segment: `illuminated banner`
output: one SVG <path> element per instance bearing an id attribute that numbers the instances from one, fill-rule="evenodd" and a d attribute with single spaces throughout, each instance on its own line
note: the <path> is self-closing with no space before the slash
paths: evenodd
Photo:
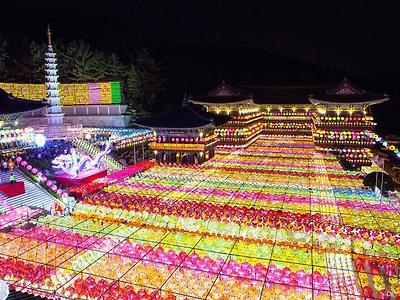
<path id="1" fill-rule="evenodd" d="M 205 144 L 190 144 L 180 143 L 176 144 L 172 143 L 159 143 L 151 142 L 153 143 L 149 143 L 149 145 L 150 149 L 155 150 L 176 150 L 195 151 L 204 151 L 205 146 L 203 145 Z"/>
<path id="2" fill-rule="evenodd" d="M 117 104 L 120 103 L 121 99 L 121 89 L 120 82 L 112 82 L 110 83 L 111 87 L 111 91 L 112 101 L 113 104 Z"/>
<path id="3" fill-rule="evenodd" d="M 111 89 L 111 85 L 108 81 L 107 83 L 100 83 L 100 103 L 103 104 L 111 103 L 112 101 Z"/>
<path id="4" fill-rule="evenodd" d="M 75 90 L 75 86 L 72 84 L 60 84 L 59 88 L 60 88 L 61 101 L 63 105 L 75 105 L 76 103 Z"/>
<path id="5" fill-rule="evenodd" d="M 89 95 L 88 84 L 75 84 L 75 94 L 76 104 L 79 105 L 85 104 L 89 104 Z M 60 95 L 61 97 L 62 100 L 62 95 Z"/>
<path id="6" fill-rule="evenodd" d="M 89 100 L 90 104 L 100 104 L 100 83 L 90 83 L 88 84 L 89 92 Z"/>
<path id="7" fill-rule="evenodd" d="M 41 99 L 45 98 L 46 94 L 46 86 L 42 84 L 29 84 L 29 93 L 28 97 L 31 97 L 31 95 L 39 97 L 37 98 L 32 97 L 33 99 L 37 99 L 41 100 Z"/>
<path id="8" fill-rule="evenodd" d="M 59 86 L 60 90 L 61 104 L 66 106 L 73 105 L 120 104 L 122 101 L 120 82 L 102 82 L 100 83 L 67 84 L 60 84 Z M 46 84 L 28 84 L 6 83 L 0 83 L 0 89 L 2 89 L 16 97 L 26 99 L 41 101 L 47 97 Z"/>
<path id="9" fill-rule="evenodd" d="M 12 92 L 12 88 L 11 85 L 13 84 L 9 83 L 0 83 L 0 88 L 9 93 Z"/>

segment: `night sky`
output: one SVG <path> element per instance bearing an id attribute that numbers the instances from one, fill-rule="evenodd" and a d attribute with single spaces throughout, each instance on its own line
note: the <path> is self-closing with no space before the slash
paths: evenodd
<path id="1" fill-rule="evenodd" d="M 48 21 L 52 22 L 55 36 L 67 39 L 84 38 L 101 44 L 104 35 L 110 35 L 120 43 L 129 43 L 134 36 L 147 43 L 165 65 L 176 63 L 171 57 L 178 55 L 183 57 L 183 64 L 193 64 L 193 70 L 197 68 L 194 61 L 211 62 L 216 71 L 208 77 L 201 71 L 195 74 L 205 77 L 182 81 L 175 69 L 170 75 L 175 81 L 175 85 L 197 92 L 207 87 L 218 84 L 217 80 L 226 79 L 236 82 L 263 84 L 298 84 L 333 83 L 346 76 L 361 86 L 373 91 L 388 92 L 392 98 L 391 103 L 376 109 L 379 121 L 384 121 L 388 132 L 399 133 L 400 99 L 399 95 L 400 47 L 398 40 L 400 36 L 400 1 L 228 1 L 123 1 L 119 0 L 107 1 L 44 1 L 15 0 L 1 3 L 0 34 L 9 36 L 23 34 L 37 40 L 44 39 L 45 28 Z"/>

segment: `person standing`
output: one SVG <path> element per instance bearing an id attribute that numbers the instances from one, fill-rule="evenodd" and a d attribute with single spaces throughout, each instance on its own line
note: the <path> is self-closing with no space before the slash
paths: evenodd
<path id="1" fill-rule="evenodd" d="M 13 172 L 11 172 L 10 175 L 10 183 L 13 184 L 17 181 L 15 181 L 15 176 Z"/>
<path id="2" fill-rule="evenodd" d="M 10 171 L 13 171 L 15 165 L 12 159 L 10 159 L 8 163 L 8 167 Z"/>

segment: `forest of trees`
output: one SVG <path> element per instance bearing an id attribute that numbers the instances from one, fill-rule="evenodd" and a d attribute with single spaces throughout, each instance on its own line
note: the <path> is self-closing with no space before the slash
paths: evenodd
<path id="1" fill-rule="evenodd" d="M 75 40 L 65 43 L 57 40 L 54 47 L 57 54 L 60 82 L 67 83 L 95 82 L 104 81 L 122 81 L 124 100 L 128 106 L 128 111 L 135 112 L 137 116 L 143 116 L 149 114 L 162 98 L 165 80 L 162 74 L 160 63 L 155 60 L 148 49 L 144 47 L 139 47 L 127 58 L 121 59 L 116 53 L 104 51 L 94 47 L 84 40 Z M 7 82 L 34 83 L 45 83 L 44 73 L 45 53 L 47 48 L 47 44 L 39 44 L 24 37 L 17 40 L 8 41 L 0 36 L 0 81 Z"/>
<path id="2" fill-rule="evenodd" d="M 85 40 L 79 40 L 72 36 L 67 37 L 64 32 L 61 39 L 56 39 L 54 47 L 58 57 L 60 81 L 66 83 L 70 82 L 109 81 L 122 81 L 124 100 L 129 107 L 129 111 L 140 117 L 153 113 L 157 114 L 180 104 L 185 93 L 189 95 L 202 95 L 224 80 L 232 84 L 265 85 L 305 85 L 334 84 L 340 81 L 346 74 L 339 70 L 314 65 L 277 54 L 260 50 L 230 47 L 201 46 L 180 44 L 137 37 L 130 32 L 125 34 L 92 36 L 87 33 L 81 35 Z M 0 81 L 7 82 L 44 83 L 44 55 L 47 45 L 38 43 L 20 34 L 10 34 L 0 33 Z M 347 73 L 351 80 L 368 90 L 389 93 L 391 100 L 373 108 L 378 124 L 377 131 L 398 133 L 400 119 L 397 116 L 400 95 L 398 89 L 397 68 L 362 78 Z"/>

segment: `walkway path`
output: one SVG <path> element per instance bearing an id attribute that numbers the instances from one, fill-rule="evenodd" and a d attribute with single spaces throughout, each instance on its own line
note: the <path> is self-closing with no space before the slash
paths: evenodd
<path id="1" fill-rule="evenodd" d="M 49 211 L 53 202 L 54 202 L 55 198 L 45 190 L 37 183 L 36 183 L 18 171 L 14 171 L 16 181 L 23 181 L 25 185 L 25 192 L 24 194 L 9 198 L 5 194 L 0 193 L 1 197 L 6 200 L 12 205 L 16 207 L 24 206 L 28 206 L 38 208 L 42 208 Z M 1 183 L 5 183 L 9 181 L 10 172 L 0 172 Z"/>

